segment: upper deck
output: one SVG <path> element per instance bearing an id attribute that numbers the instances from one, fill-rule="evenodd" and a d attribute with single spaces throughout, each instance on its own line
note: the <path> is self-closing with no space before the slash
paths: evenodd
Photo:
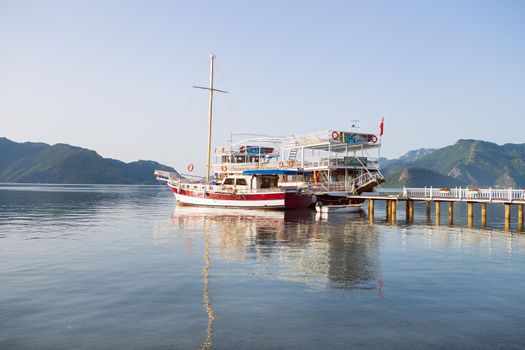
<path id="1" fill-rule="evenodd" d="M 377 171 L 379 167 L 379 153 L 381 142 L 377 135 L 345 131 L 326 130 L 303 135 L 278 138 L 266 137 L 253 138 L 231 143 L 227 146 L 215 148 L 216 161 L 213 166 L 215 173 L 240 172 L 250 169 L 269 169 L 273 168 L 288 169 L 321 170 L 340 169 L 359 170 L 366 169 Z"/>
<path id="2" fill-rule="evenodd" d="M 289 151 L 296 149 L 316 150 L 321 151 L 339 153 L 350 153 L 372 149 L 379 149 L 381 145 L 381 140 L 375 134 L 359 133 L 352 131 L 326 130 L 302 135 L 288 137 L 282 141 L 283 151 Z"/>

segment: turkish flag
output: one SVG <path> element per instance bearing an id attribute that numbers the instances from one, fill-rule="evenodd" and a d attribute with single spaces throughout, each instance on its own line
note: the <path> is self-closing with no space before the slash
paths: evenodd
<path id="1" fill-rule="evenodd" d="M 382 117 L 382 120 L 380 124 L 380 137 L 382 137 L 384 130 L 384 117 Z"/>

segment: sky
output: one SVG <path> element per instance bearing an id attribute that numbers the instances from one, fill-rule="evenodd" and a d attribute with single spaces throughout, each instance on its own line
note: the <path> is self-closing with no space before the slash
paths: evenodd
<path id="1" fill-rule="evenodd" d="M 216 87 L 230 92 L 216 95 L 213 134 L 214 145 L 224 145 L 232 133 L 252 133 L 281 136 L 333 129 L 348 130 L 352 120 L 360 120 L 362 132 L 378 133 L 381 117 L 385 118 L 385 133 L 382 140 L 381 156 L 395 158 L 412 149 L 443 147 L 465 138 L 480 139 L 498 143 L 524 143 L 525 61 L 525 1 L 133 1 L 50 1 L 0 0 L 0 135 L 19 142 L 67 143 L 95 150 L 101 155 L 129 162 L 140 159 L 150 159 L 182 169 L 192 162 L 201 172 L 206 159 L 207 117 L 208 94 L 191 86 L 209 84 L 209 53 L 217 55 Z"/>

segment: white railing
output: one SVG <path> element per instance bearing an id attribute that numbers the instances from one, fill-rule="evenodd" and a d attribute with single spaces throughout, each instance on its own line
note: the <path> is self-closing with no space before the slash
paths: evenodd
<path id="1" fill-rule="evenodd" d="M 330 167 L 345 168 L 345 167 L 352 168 L 364 168 L 377 169 L 376 160 L 369 159 L 366 164 L 358 165 L 345 165 L 344 160 L 342 159 L 322 159 L 317 161 L 283 160 L 264 163 L 225 163 L 212 165 L 216 172 L 223 171 L 239 171 L 259 169 L 296 169 L 300 167 L 307 169 L 318 168 L 326 168 Z"/>
<path id="2" fill-rule="evenodd" d="M 525 190 L 519 189 L 494 189 L 490 188 L 486 189 L 473 189 L 457 187 L 455 188 L 440 188 L 427 187 L 423 188 L 403 188 L 403 197 L 411 198 L 432 199 L 441 199 L 463 201 L 467 201 L 471 200 L 476 201 L 495 201 L 502 202 L 525 201 Z"/>
<path id="3" fill-rule="evenodd" d="M 312 184 L 312 188 L 314 192 L 347 192 L 349 187 L 348 183 L 342 182 L 318 182 L 320 183 L 316 183 Z"/>
<path id="4" fill-rule="evenodd" d="M 382 180 L 383 176 L 379 173 L 369 173 L 367 172 L 352 180 L 347 182 L 342 181 L 338 182 L 324 182 L 316 183 L 312 184 L 312 189 L 316 192 L 354 192 L 360 187 L 369 183 L 375 180 Z"/>

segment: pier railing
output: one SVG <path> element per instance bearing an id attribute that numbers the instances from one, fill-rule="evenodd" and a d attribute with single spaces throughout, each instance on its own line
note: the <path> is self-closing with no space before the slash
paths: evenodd
<path id="1" fill-rule="evenodd" d="M 512 202 L 516 201 L 521 202 L 525 202 L 525 190 L 521 189 L 494 189 L 490 188 L 486 189 L 457 188 L 434 188 L 430 187 L 420 188 L 408 188 L 404 187 L 401 195 L 406 198 L 428 200 L 437 200 L 441 199 L 445 200 L 462 201 L 491 202 Z"/>

